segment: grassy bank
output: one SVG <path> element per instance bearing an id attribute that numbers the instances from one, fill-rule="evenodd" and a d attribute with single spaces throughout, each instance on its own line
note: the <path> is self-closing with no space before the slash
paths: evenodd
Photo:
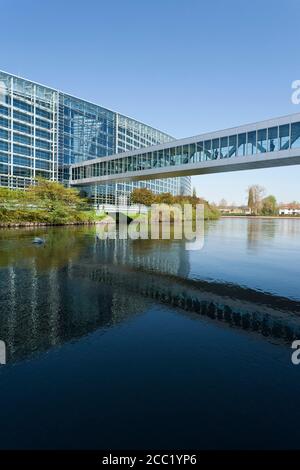
<path id="1" fill-rule="evenodd" d="M 6 188 L 0 188 L 0 227 L 18 226 L 53 225 L 88 224 L 96 223 L 104 216 L 97 216 L 94 210 L 92 210 L 85 199 L 81 198 L 76 190 L 66 188 L 61 184 L 47 180 L 39 179 L 35 186 L 30 186 L 26 191 L 18 190 L 13 190 Z"/>

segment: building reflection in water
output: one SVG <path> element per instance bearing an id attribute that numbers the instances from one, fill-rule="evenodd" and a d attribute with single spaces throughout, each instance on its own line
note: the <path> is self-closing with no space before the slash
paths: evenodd
<path id="1" fill-rule="evenodd" d="M 115 240 L 97 241 L 93 227 L 70 230 L 55 229 L 47 231 L 47 242 L 45 247 L 31 246 L 33 232 L 20 231 L 17 237 L 2 241 L 0 255 L 0 339 L 5 342 L 7 349 L 7 362 L 18 361 L 33 353 L 79 338 L 101 328 L 105 330 L 135 315 L 142 314 L 153 302 L 165 304 L 182 312 L 193 312 L 223 324 L 284 342 L 289 342 L 300 333 L 300 322 L 298 318 L 300 307 L 299 302 L 236 286 L 188 279 L 190 267 L 189 258 L 193 253 L 184 249 L 184 243 L 176 240 L 146 241 Z"/>

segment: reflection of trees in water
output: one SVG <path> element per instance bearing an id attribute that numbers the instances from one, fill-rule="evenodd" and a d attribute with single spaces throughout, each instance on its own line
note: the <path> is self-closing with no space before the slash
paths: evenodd
<path id="1" fill-rule="evenodd" d="M 255 219 L 247 218 L 247 240 L 248 248 L 254 250 L 258 249 L 261 244 L 262 240 L 269 240 L 275 238 L 278 230 L 278 225 L 276 219 Z"/>
<path id="2" fill-rule="evenodd" d="M 28 230 L 23 229 L 11 231 L 6 230 L 0 231 L 0 266 L 21 265 L 27 266 L 33 262 L 38 270 L 62 267 L 69 264 L 79 258 L 83 259 L 86 254 L 86 261 L 100 262 L 130 265 L 185 276 L 189 275 L 189 253 L 185 248 L 185 244 L 180 240 L 126 240 L 118 239 L 96 240 L 96 227 L 70 227 L 66 229 L 62 227 L 46 229 L 41 228 Z M 44 237 L 47 243 L 41 246 L 32 244 L 34 236 Z"/>
<path id="3" fill-rule="evenodd" d="M 281 238 L 288 237 L 290 241 L 293 237 L 298 238 L 300 235 L 300 220 L 290 219 L 255 219 L 247 218 L 247 240 L 249 249 L 258 249 L 262 241 L 267 240 L 265 241 L 271 240 L 277 238 Z"/>
<path id="4" fill-rule="evenodd" d="M 85 230 L 81 228 L 79 233 L 77 227 L 71 227 L 66 230 L 63 227 L 59 228 L 36 229 L 26 230 L 22 229 L 9 232 L 6 230 L 0 230 L 0 267 L 15 265 L 23 266 L 27 267 L 29 263 L 33 262 L 38 270 L 48 269 L 58 267 L 62 267 L 68 263 L 71 259 L 76 259 L 87 245 L 87 240 L 78 236 L 84 233 L 89 233 L 89 229 Z M 36 245 L 32 243 L 33 238 L 37 236 L 46 238 L 46 243 L 43 245 Z"/>

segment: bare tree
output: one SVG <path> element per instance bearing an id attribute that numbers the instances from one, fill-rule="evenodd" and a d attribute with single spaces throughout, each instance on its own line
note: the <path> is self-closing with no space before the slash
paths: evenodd
<path id="1" fill-rule="evenodd" d="M 252 214 L 257 215 L 259 212 L 261 208 L 262 202 L 263 197 L 265 193 L 265 188 L 259 185 L 253 185 L 248 188 L 248 206 L 250 209 Z"/>
<path id="2" fill-rule="evenodd" d="M 226 200 L 224 198 L 222 199 L 221 199 L 219 203 L 219 207 L 227 207 L 228 204 Z"/>

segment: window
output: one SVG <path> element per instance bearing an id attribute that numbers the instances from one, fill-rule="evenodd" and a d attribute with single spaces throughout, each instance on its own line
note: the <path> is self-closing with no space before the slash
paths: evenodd
<path id="1" fill-rule="evenodd" d="M 31 105 L 27 103 L 22 101 L 15 98 L 13 100 L 13 106 L 26 111 L 28 112 L 32 112 L 32 107 Z"/>
<path id="2" fill-rule="evenodd" d="M 4 107 L 5 106 L 0 105 L 0 114 L 8 116 L 8 108 Z"/>
<path id="3" fill-rule="evenodd" d="M 41 138 L 50 140 L 51 136 L 50 132 L 45 131 L 38 129 L 36 129 L 36 136 Z"/>
<path id="4" fill-rule="evenodd" d="M 47 121 L 45 121 L 39 118 L 36 118 L 36 125 L 40 127 L 47 128 L 45 129 L 49 129 L 51 128 L 51 124 Z"/>
<path id="5" fill-rule="evenodd" d="M 220 140 L 220 158 L 227 158 L 228 154 L 228 137 L 222 137 Z"/>
<path id="6" fill-rule="evenodd" d="M 211 140 L 209 140 L 204 142 L 204 146 L 205 160 L 211 160 Z"/>
<path id="7" fill-rule="evenodd" d="M 183 148 L 183 163 L 188 163 L 189 157 L 189 149 L 188 145 L 184 145 Z"/>
<path id="8" fill-rule="evenodd" d="M 6 151 L 7 153 L 8 149 L 8 142 L 0 141 L 0 150 L 2 151 Z"/>
<path id="9" fill-rule="evenodd" d="M 247 141 L 247 152 L 246 150 L 247 155 L 251 155 L 255 153 L 256 153 L 256 131 L 250 131 L 252 132 L 248 132 Z"/>
<path id="10" fill-rule="evenodd" d="M 51 158 L 51 154 L 48 152 L 42 150 L 36 149 L 36 157 L 39 158 L 47 160 L 50 160 Z"/>
<path id="11" fill-rule="evenodd" d="M 36 108 L 36 115 L 46 118 L 50 120 L 51 118 L 51 114 L 48 112 L 42 109 L 38 108 Z"/>
<path id="12" fill-rule="evenodd" d="M 257 152 L 259 153 L 263 153 L 267 151 L 267 129 L 261 129 L 257 131 Z"/>
<path id="13" fill-rule="evenodd" d="M 36 168 L 40 169 L 49 170 L 50 170 L 50 162 L 40 160 L 36 160 L 35 163 Z"/>
<path id="14" fill-rule="evenodd" d="M 238 135 L 238 156 L 245 156 L 246 154 L 246 133 L 243 133 Z"/>
<path id="15" fill-rule="evenodd" d="M 31 156 L 31 149 L 27 147 L 22 146 L 17 144 L 14 144 L 13 147 L 13 149 L 15 153 L 24 155 Z"/>
<path id="16" fill-rule="evenodd" d="M 190 162 L 194 162 L 195 160 L 196 148 L 196 144 L 192 143 L 193 144 L 189 144 L 189 148 Z"/>
<path id="17" fill-rule="evenodd" d="M 17 142 L 28 145 L 31 145 L 31 138 L 27 136 L 16 134 L 15 133 L 13 138 L 14 142 Z"/>
<path id="18" fill-rule="evenodd" d="M 278 128 L 277 126 L 268 129 L 268 152 L 278 151 Z"/>
<path id="19" fill-rule="evenodd" d="M 220 142 L 219 144 L 219 139 L 213 139 L 212 142 L 212 157 L 213 159 L 217 159 L 219 156 L 219 148 Z"/>
<path id="20" fill-rule="evenodd" d="M 9 132 L 5 130 L 1 129 L 0 130 L 0 137 L 1 139 L 5 139 L 8 140 L 9 136 Z"/>
<path id="21" fill-rule="evenodd" d="M 176 165 L 180 165 L 182 162 L 182 146 L 178 146 L 177 148 L 176 146 L 176 150 L 175 163 Z"/>
<path id="22" fill-rule="evenodd" d="M 14 155 L 13 158 L 13 163 L 16 165 L 24 166 L 28 167 L 31 167 L 32 160 L 28 158 L 24 157 L 22 157 Z"/>
<path id="23" fill-rule="evenodd" d="M 300 147 L 300 122 L 296 122 L 298 123 L 292 123 L 291 126 L 291 147 L 293 148 Z"/>
<path id="24" fill-rule="evenodd" d="M 8 120 L 4 118 L 2 118 L 0 116 L 0 126 L 4 127 L 8 127 Z"/>
<path id="25" fill-rule="evenodd" d="M 229 158 L 237 155 L 237 136 L 235 135 L 231 135 L 233 136 L 229 136 L 229 147 L 228 156 Z"/>
<path id="26" fill-rule="evenodd" d="M 19 122 L 14 122 L 13 125 L 14 130 L 16 130 L 24 133 L 31 134 L 31 128 L 25 124 L 17 123 Z"/>
<path id="27" fill-rule="evenodd" d="M 0 162 L 4 163 L 8 163 L 8 154 L 0 153 Z"/>
<path id="28" fill-rule="evenodd" d="M 49 173 L 47 171 L 43 170 L 36 170 L 35 175 L 36 173 L 36 176 L 44 177 L 45 178 L 49 178 Z"/>
<path id="29" fill-rule="evenodd" d="M 41 141 L 43 140 L 36 139 L 36 146 L 47 150 L 50 150 L 51 146 L 51 143 L 46 141 Z"/>
<path id="30" fill-rule="evenodd" d="M 32 116 L 24 114 L 24 113 L 17 111 L 14 110 L 13 113 L 13 118 L 19 120 L 24 121 L 30 123 L 32 122 Z"/>
<path id="31" fill-rule="evenodd" d="M 280 150 L 287 150 L 289 147 L 289 133 L 290 135 L 289 128 L 289 124 L 285 125 L 279 126 L 279 146 Z"/>
<path id="32" fill-rule="evenodd" d="M 8 174 L 8 166 L 4 164 L 0 164 L 0 174 Z"/>
<path id="33" fill-rule="evenodd" d="M 14 166 L 13 170 L 13 174 L 16 176 L 29 177 L 31 176 L 31 170 L 29 168 L 25 168 Z"/>
<path id="34" fill-rule="evenodd" d="M 176 148 L 174 147 L 173 146 L 170 150 L 170 165 L 175 165 L 175 164 Z M 152 165 L 153 167 L 153 164 Z"/>

